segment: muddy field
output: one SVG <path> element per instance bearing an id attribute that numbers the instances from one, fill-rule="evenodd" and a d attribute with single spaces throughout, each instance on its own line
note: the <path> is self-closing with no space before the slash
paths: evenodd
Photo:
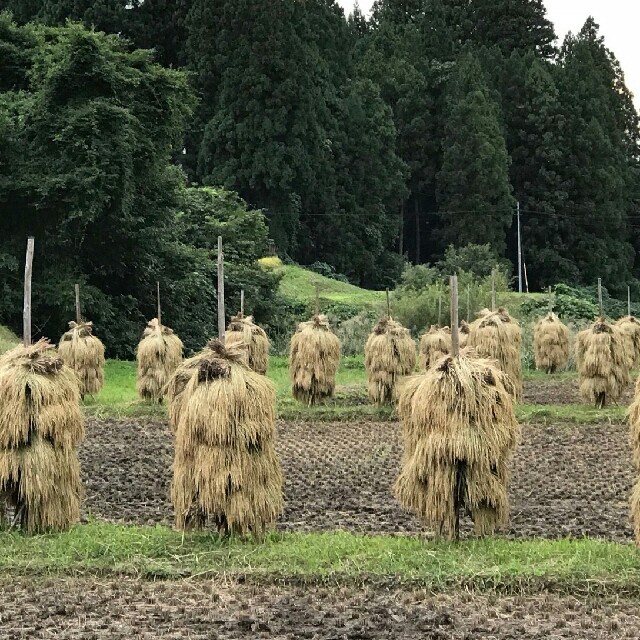
<path id="1" fill-rule="evenodd" d="M 523 403 L 529 404 L 556 405 L 582 404 L 585 402 L 581 398 L 579 392 L 579 383 L 577 378 L 571 379 L 564 379 L 550 378 L 548 379 L 538 379 L 525 381 L 524 386 Z M 617 404 L 627 407 L 633 401 L 634 385 L 630 383 Z"/>
<path id="2" fill-rule="evenodd" d="M 283 423 L 279 424 L 278 446 L 285 477 L 285 511 L 278 526 L 285 531 L 326 531 L 342 529 L 354 532 L 414 535 L 420 531 L 419 523 L 399 507 L 391 493 L 401 458 L 401 427 L 396 422 L 310 423 Z M 632 531 L 628 518 L 627 498 L 634 479 L 626 427 L 622 425 L 578 426 L 571 425 L 527 426 L 514 460 L 511 493 L 512 518 L 509 528 L 504 534 L 513 538 L 587 536 L 619 541 L 632 540 Z M 167 424 L 142 422 L 94 421 L 88 424 L 87 438 L 81 450 L 81 460 L 87 495 L 85 515 L 121 522 L 146 524 L 173 523 L 173 515 L 169 495 L 173 449 L 172 436 Z"/>
<path id="3" fill-rule="evenodd" d="M 640 621 L 636 602 L 584 602 L 561 596 L 515 597 L 491 597 L 468 594 L 432 596 L 420 592 L 371 590 L 249 586 L 196 581 L 151 583 L 132 579 L 93 579 L 59 580 L 38 583 L 19 578 L 0 584 L 0 638 L 70 640 L 80 638 L 99 640 L 168 639 L 308 638 L 318 640 L 410 639 L 433 640 L 513 640 L 517 639 L 590 640 L 637 638 Z"/>

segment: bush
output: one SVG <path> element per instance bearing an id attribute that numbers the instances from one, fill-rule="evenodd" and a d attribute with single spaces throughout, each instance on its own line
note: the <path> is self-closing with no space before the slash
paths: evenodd
<path id="1" fill-rule="evenodd" d="M 309 270 L 313 272 L 331 279 L 346 283 L 350 283 L 346 275 L 339 273 L 337 273 L 334 267 L 324 262 L 315 262 L 307 267 L 305 267 Z"/>
<path id="2" fill-rule="evenodd" d="M 510 263 L 496 255 L 489 244 L 481 245 L 470 244 L 457 248 L 451 245 L 447 248 L 444 258 L 435 265 L 442 275 L 454 275 L 465 272 L 479 279 L 490 277 L 493 270 L 499 271 L 507 280 L 511 277 L 512 268 Z"/>

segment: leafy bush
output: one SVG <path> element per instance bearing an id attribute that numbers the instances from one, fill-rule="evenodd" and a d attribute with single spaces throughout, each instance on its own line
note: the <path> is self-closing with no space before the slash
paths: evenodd
<path id="1" fill-rule="evenodd" d="M 443 275 L 455 275 L 463 272 L 468 273 L 479 279 L 489 277 L 494 269 L 502 273 L 507 280 L 511 276 L 512 268 L 510 263 L 496 255 L 489 244 L 479 245 L 473 243 L 457 248 L 449 244 L 443 259 L 436 264 L 438 271 Z"/>
<path id="2" fill-rule="evenodd" d="M 392 301 L 392 315 L 416 335 L 427 329 L 430 325 L 439 323 L 447 326 L 450 322 L 448 277 L 444 278 L 432 267 L 420 265 L 407 268 L 402 278 L 401 284 L 394 293 Z M 459 318 L 473 320 L 479 310 L 491 305 L 491 277 L 479 279 L 470 273 L 462 271 L 458 272 L 459 299 Z M 496 275 L 496 290 L 497 294 L 508 290 L 506 273 L 499 271 Z"/>
<path id="3" fill-rule="evenodd" d="M 319 262 L 317 261 L 305 268 L 313 272 L 317 273 L 323 276 L 345 283 L 349 283 L 348 278 L 343 274 L 337 273 L 334 267 L 324 262 Z"/>

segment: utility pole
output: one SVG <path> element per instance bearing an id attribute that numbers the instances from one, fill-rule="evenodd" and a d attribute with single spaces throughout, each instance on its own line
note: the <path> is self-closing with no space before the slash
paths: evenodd
<path id="1" fill-rule="evenodd" d="M 522 266 L 522 253 L 521 234 L 520 211 L 520 204 L 518 200 L 517 205 L 517 242 L 518 266 L 519 294 L 523 293 Z"/>

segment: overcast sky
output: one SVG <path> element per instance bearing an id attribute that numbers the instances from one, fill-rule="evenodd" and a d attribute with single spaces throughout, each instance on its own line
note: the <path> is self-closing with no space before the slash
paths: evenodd
<path id="1" fill-rule="evenodd" d="M 636 104 L 640 106 L 640 39 L 637 28 L 640 17 L 640 2 L 636 0 L 545 0 L 548 18 L 554 23 L 557 35 L 562 40 L 568 31 L 578 32 L 588 16 L 592 15 L 600 26 L 608 48 L 612 50 L 620 61 L 626 77 L 627 85 L 636 97 Z M 338 0 L 348 14 L 353 7 L 354 0 Z M 368 12 L 374 0 L 359 0 L 360 9 Z"/>

